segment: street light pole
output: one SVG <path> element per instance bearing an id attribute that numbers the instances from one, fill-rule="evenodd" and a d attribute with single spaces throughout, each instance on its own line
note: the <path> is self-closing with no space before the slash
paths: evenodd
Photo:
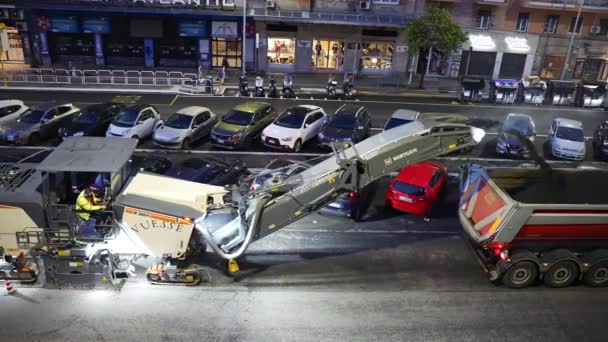
<path id="1" fill-rule="evenodd" d="M 578 10 L 574 25 L 570 39 L 567 51 L 566 57 L 562 70 L 560 79 L 564 81 L 569 64 L 570 57 L 573 44 L 575 35 L 576 35 L 582 9 L 584 4 L 584 0 L 578 0 L 580 1 Z"/>
<path id="2" fill-rule="evenodd" d="M 243 17 L 242 22 L 243 26 L 242 31 L 242 70 L 243 76 L 246 72 L 245 64 L 246 58 L 246 18 L 247 0 L 243 0 Z"/>

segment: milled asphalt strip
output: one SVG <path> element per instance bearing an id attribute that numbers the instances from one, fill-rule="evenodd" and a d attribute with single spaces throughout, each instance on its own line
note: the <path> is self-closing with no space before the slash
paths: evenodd
<path id="1" fill-rule="evenodd" d="M 288 228 L 283 231 L 289 234 L 289 232 L 302 233 L 314 233 L 345 234 L 343 233 L 352 234 L 362 234 L 391 235 L 389 234 L 397 235 L 418 234 L 441 235 L 460 235 L 461 233 L 457 231 L 439 230 L 374 230 L 370 229 L 352 230 L 339 231 L 326 229 L 312 229 L 292 228 Z"/>

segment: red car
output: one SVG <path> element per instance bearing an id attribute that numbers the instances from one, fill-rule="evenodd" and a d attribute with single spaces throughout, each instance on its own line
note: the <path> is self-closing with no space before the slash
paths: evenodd
<path id="1" fill-rule="evenodd" d="M 439 197 L 447 182 L 448 174 L 447 170 L 442 164 L 427 161 L 423 161 L 403 168 L 395 179 L 391 183 L 386 194 L 386 201 L 388 205 L 397 210 L 417 215 L 428 217 L 432 207 Z"/>

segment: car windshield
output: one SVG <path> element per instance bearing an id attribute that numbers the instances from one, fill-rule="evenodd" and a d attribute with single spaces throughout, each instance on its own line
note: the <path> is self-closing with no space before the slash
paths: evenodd
<path id="1" fill-rule="evenodd" d="M 308 110 L 301 108 L 291 108 L 293 109 L 288 109 L 283 112 L 278 118 L 275 122 L 275 125 L 283 127 L 296 129 L 301 128 L 306 117 Z"/>
<path id="2" fill-rule="evenodd" d="M 525 117 L 509 117 L 504 123 L 503 130 L 514 130 L 519 132 L 529 137 L 533 135 L 532 128 L 531 124 L 529 119 Z"/>
<path id="3" fill-rule="evenodd" d="M 330 127 L 338 129 L 354 129 L 356 126 L 356 120 L 354 116 L 350 115 L 337 115 L 332 118 L 329 124 Z"/>
<path id="4" fill-rule="evenodd" d="M 164 124 L 165 126 L 178 129 L 185 129 L 189 128 L 193 117 L 192 116 L 178 113 L 174 113 L 176 114 L 171 115 Z"/>
<path id="5" fill-rule="evenodd" d="M 410 195 L 415 196 L 419 196 L 424 195 L 425 191 L 425 189 L 421 187 L 397 181 L 394 183 L 394 187 L 397 191 Z"/>
<path id="6" fill-rule="evenodd" d="M 557 129 L 556 136 L 557 138 L 572 141 L 580 142 L 584 142 L 584 137 L 583 130 L 579 128 L 565 127 L 562 126 Z"/>
<path id="7" fill-rule="evenodd" d="M 98 115 L 97 111 L 91 110 L 86 110 L 85 108 L 85 110 L 79 113 L 74 117 L 73 121 L 74 123 L 87 124 L 94 124 L 97 120 Z"/>
<path id="8" fill-rule="evenodd" d="M 28 123 L 38 123 L 43 117 L 45 113 L 44 111 L 29 109 L 21 115 L 20 120 L 21 122 Z"/>
<path id="9" fill-rule="evenodd" d="M 236 110 L 232 110 L 221 120 L 226 123 L 244 126 L 246 126 L 250 125 L 254 115 L 253 113 L 240 111 Z"/>
<path id="10" fill-rule="evenodd" d="M 127 127 L 132 126 L 134 125 L 139 115 L 139 110 L 131 108 L 130 109 L 126 109 L 124 110 L 114 119 L 113 124 L 119 126 Z"/>
<path id="11" fill-rule="evenodd" d="M 412 122 L 412 120 L 395 118 L 391 118 L 387 123 L 385 127 L 385 131 L 386 130 L 399 126 L 407 124 Z"/>

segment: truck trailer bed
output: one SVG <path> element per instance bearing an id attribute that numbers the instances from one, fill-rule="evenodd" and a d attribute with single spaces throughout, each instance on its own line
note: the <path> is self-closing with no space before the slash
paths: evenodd
<path id="1" fill-rule="evenodd" d="M 608 204 L 608 171 L 600 170 L 574 169 L 557 169 L 549 170 L 508 168 L 487 169 L 493 181 L 504 191 L 516 201 L 531 204 Z"/>

